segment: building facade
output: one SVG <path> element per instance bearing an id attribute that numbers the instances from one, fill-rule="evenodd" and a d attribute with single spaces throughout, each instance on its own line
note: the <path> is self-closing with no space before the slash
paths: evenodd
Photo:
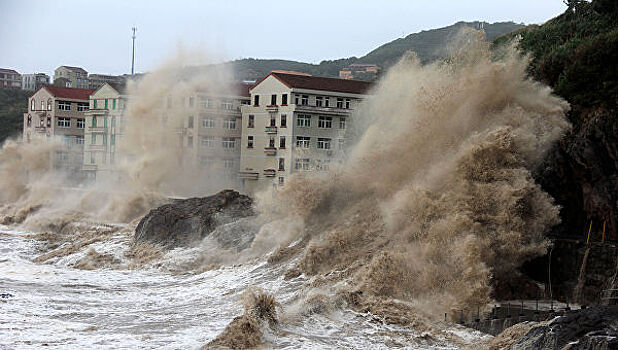
<path id="1" fill-rule="evenodd" d="M 89 89 L 90 87 L 88 77 L 88 72 L 83 69 L 79 67 L 65 66 L 59 66 L 54 72 L 54 85 L 64 87 L 84 89 Z M 58 79 L 64 83 L 61 85 L 57 84 L 56 79 Z"/>
<path id="2" fill-rule="evenodd" d="M 238 176 L 240 165 L 241 144 L 241 106 L 249 104 L 249 85 L 238 83 L 240 84 L 230 84 L 226 87 L 221 89 L 227 92 L 197 91 L 190 95 L 182 97 L 180 101 L 174 101 L 180 104 L 185 117 L 181 124 L 176 127 L 180 138 L 182 146 L 183 161 L 207 174 L 224 186 L 239 187 Z M 164 104 L 163 118 L 167 118 L 165 110 L 176 110 L 169 98 Z"/>
<path id="3" fill-rule="evenodd" d="M 47 74 L 41 73 L 37 73 L 33 74 L 22 74 L 22 90 L 35 91 L 39 89 L 43 86 L 50 84 L 50 78 Z"/>
<path id="4" fill-rule="evenodd" d="M 90 89 L 97 89 L 102 86 L 106 83 L 117 84 L 125 84 L 126 80 L 125 76 L 118 76 L 98 74 L 91 74 L 88 76 L 89 86 Z"/>
<path id="5" fill-rule="evenodd" d="M 375 64 L 360 64 L 356 63 L 340 70 L 339 75 L 339 79 L 353 79 L 370 80 L 374 80 L 377 76 L 381 68 Z"/>
<path id="6" fill-rule="evenodd" d="M 105 83 L 100 87 L 94 91 L 90 97 L 89 104 L 89 109 L 85 114 L 85 128 L 84 135 L 85 141 L 83 161 L 83 171 L 87 178 L 91 180 L 102 179 L 113 176 L 114 165 L 117 161 L 116 146 L 123 135 L 126 122 L 124 114 L 128 101 L 125 84 L 115 84 Z"/>
<path id="7" fill-rule="evenodd" d="M 62 147 L 56 150 L 52 161 L 54 168 L 63 169 L 75 175 L 81 174 L 81 167 L 83 156 L 85 121 L 85 113 L 88 109 L 88 97 L 94 90 L 66 88 L 51 86 L 44 86 L 38 90 L 29 98 L 28 111 L 24 115 L 23 140 L 29 142 L 36 137 L 42 137 L 48 139 L 54 138 L 62 142 Z"/>
<path id="8" fill-rule="evenodd" d="M 330 165 L 345 148 L 346 132 L 351 122 L 350 117 L 353 110 L 366 95 L 372 84 L 367 82 L 318 77 L 300 73 L 280 71 L 273 71 L 250 89 L 251 104 L 242 107 L 242 134 L 240 168 L 239 176 L 243 191 L 251 194 L 272 186 L 283 185 L 291 174 L 298 172 L 328 170 Z"/>
<path id="9" fill-rule="evenodd" d="M 16 70 L 0 68 L 0 88 L 22 89 L 22 79 L 20 74 Z"/>

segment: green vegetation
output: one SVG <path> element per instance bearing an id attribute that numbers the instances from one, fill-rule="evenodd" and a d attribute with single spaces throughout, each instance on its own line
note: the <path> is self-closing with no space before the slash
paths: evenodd
<path id="1" fill-rule="evenodd" d="M 450 40 L 452 40 L 463 27 L 478 28 L 482 22 L 459 22 L 449 26 L 415 33 L 384 44 L 360 58 L 355 57 L 333 60 L 325 60 L 316 65 L 307 63 L 285 60 L 266 60 L 249 58 L 235 61 L 228 63 L 235 72 L 239 79 L 259 79 L 273 70 L 289 70 L 307 73 L 318 76 L 333 77 L 338 77 L 339 70 L 354 63 L 375 63 L 383 69 L 387 69 L 399 60 L 406 51 L 413 50 L 424 63 L 445 57 L 447 53 L 446 48 Z M 486 34 L 487 40 L 491 41 L 497 37 L 523 27 L 523 25 L 510 22 L 492 23 L 483 23 Z"/>
<path id="2" fill-rule="evenodd" d="M 33 92 L 14 89 L 0 89 L 0 143 L 3 143 L 7 138 L 21 135 L 23 125 L 23 113 L 27 112 L 28 99 Z"/>
<path id="3" fill-rule="evenodd" d="M 618 92 L 618 24 L 618 0 L 597 0 L 590 2 L 582 0 L 571 0 L 567 2 L 568 8 L 564 13 L 540 26 L 530 26 L 501 37 L 495 40 L 493 45 L 499 45 L 517 36 L 521 36 L 519 45 L 521 49 L 532 54 L 533 60 L 530 68 L 531 76 L 553 87 L 554 91 L 572 104 L 586 108 L 591 106 L 616 107 Z"/>

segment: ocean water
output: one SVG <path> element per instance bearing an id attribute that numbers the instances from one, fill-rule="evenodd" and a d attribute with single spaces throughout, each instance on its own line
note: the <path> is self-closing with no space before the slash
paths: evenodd
<path id="1" fill-rule="evenodd" d="M 214 339 L 233 318 L 242 314 L 243 310 L 238 298 L 248 286 L 257 286 L 274 295 L 284 308 L 307 279 L 303 276 L 285 281 L 282 276 L 286 266 L 272 266 L 258 259 L 246 264 L 219 268 L 201 273 L 171 273 L 166 269 L 152 266 L 134 270 L 103 269 L 90 271 L 75 269 L 71 265 L 85 254 L 86 248 L 71 255 L 53 260 L 47 263 L 34 263 L 33 259 L 41 252 L 42 242 L 26 238 L 27 232 L 21 232 L 8 227 L 0 227 L 0 294 L 0 349 L 39 349 L 43 347 L 58 349 L 196 349 Z M 265 332 L 265 348 L 293 349 L 366 348 L 376 349 L 396 347 L 415 349 L 454 349 L 487 337 L 479 333 L 454 325 L 442 325 L 447 334 L 453 334 L 457 342 L 427 334 L 417 330 L 388 324 L 376 316 L 344 309 L 322 314 L 314 314 L 289 324 L 281 323 L 276 329 Z M 128 239 L 124 237 L 116 237 L 107 241 L 95 243 L 97 251 L 111 252 L 120 257 Z M 163 258 L 169 260 L 181 255 L 183 251 L 176 251 Z"/>

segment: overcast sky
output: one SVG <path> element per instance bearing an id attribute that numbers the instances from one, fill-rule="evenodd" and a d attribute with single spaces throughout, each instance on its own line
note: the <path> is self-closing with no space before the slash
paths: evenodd
<path id="1" fill-rule="evenodd" d="M 245 0 L 208 1 L 118 0 L 96 1 L 61 0 L 0 0 L 0 68 L 11 68 L 23 73 L 44 72 L 52 76 L 55 68 L 61 65 L 81 66 L 90 73 L 113 74 L 131 73 L 131 27 L 137 26 L 136 53 L 136 70 L 141 72 L 153 69 L 176 52 L 180 46 L 195 52 L 204 52 L 204 57 L 217 61 L 241 58 L 280 58 L 316 63 L 322 60 L 364 55 L 381 44 L 418 31 L 446 26 L 462 20 L 467 21 L 480 20 L 489 22 L 512 21 L 519 23 L 542 23 L 564 11 L 565 6 L 561 0 L 330 0 L 293 1 Z"/>

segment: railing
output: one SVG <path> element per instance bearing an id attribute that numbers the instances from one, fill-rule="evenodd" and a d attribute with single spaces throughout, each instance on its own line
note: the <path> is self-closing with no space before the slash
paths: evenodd
<path id="1" fill-rule="evenodd" d="M 333 113 L 349 113 L 353 111 L 353 109 L 347 108 L 329 107 L 308 105 L 298 104 L 296 106 L 297 111 L 298 110 L 304 110 L 312 112 Z"/>
<path id="2" fill-rule="evenodd" d="M 276 134 L 277 132 L 277 127 L 275 126 L 266 126 L 266 128 L 265 132 L 268 134 Z"/>
<path id="3" fill-rule="evenodd" d="M 266 155 L 272 156 L 276 155 L 277 149 L 274 147 L 265 147 L 265 151 Z"/>
<path id="4" fill-rule="evenodd" d="M 275 169 L 264 169 L 263 172 L 265 176 L 269 177 L 273 177 L 277 174 L 276 173 Z"/>
<path id="5" fill-rule="evenodd" d="M 94 126 L 96 127 L 91 126 L 87 128 L 89 129 L 88 130 L 93 133 L 107 133 L 107 127 L 100 127 Z"/>
<path id="6" fill-rule="evenodd" d="M 257 180 L 259 176 L 259 173 L 257 172 L 239 172 L 238 175 L 239 178 L 244 179 L 248 179 Z"/>

